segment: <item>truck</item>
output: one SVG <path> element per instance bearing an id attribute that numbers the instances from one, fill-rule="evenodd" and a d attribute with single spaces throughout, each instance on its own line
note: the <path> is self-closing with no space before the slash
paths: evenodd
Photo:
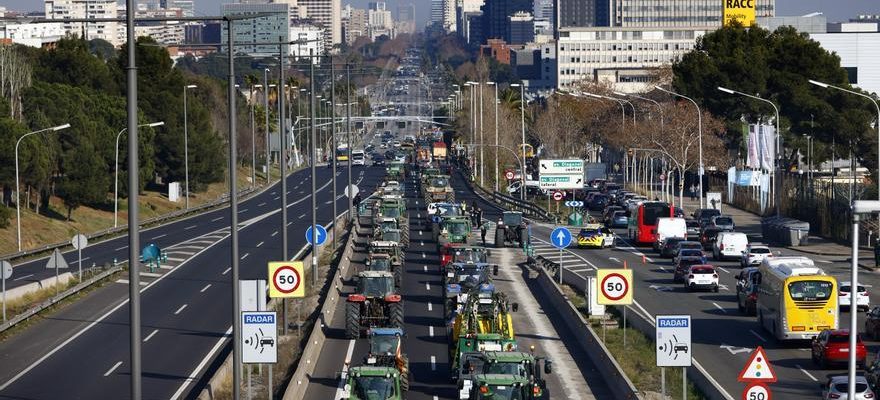
<path id="1" fill-rule="evenodd" d="M 584 163 L 584 178 L 583 182 L 585 187 L 589 187 L 591 181 L 607 178 L 607 168 L 606 164 L 602 163 Z"/>
<path id="2" fill-rule="evenodd" d="M 439 162 L 447 159 L 447 155 L 448 151 L 446 143 L 441 141 L 437 141 L 432 144 L 432 152 L 433 158 Z"/>

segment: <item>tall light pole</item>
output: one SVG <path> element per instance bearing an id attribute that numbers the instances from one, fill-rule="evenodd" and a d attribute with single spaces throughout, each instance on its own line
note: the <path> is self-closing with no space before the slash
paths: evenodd
<path id="1" fill-rule="evenodd" d="M 287 209 L 287 182 L 286 178 L 287 154 L 287 137 L 284 102 L 286 94 L 284 88 L 285 51 L 286 49 L 284 45 L 279 45 L 279 80 L 278 85 L 279 133 L 279 143 L 280 147 L 279 151 L 281 190 L 281 204 L 282 224 L 281 228 L 282 252 L 283 261 L 289 261 L 288 246 Z M 283 309 L 284 319 L 286 322 L 286 300 Z M 279 36 L 279 42 L 283 42 L 284 38 Z M 284 332 L 286 332 L 287 328 L 285 323 Z"/>
<path id="2" fill-rule="evenodd" d="M 494 103 L 495 125 L 495 146 L 499 145 L 498 118 L 498 85 L 494 82 L 487 82 L 487 85 L 491 85 L 494 86 L 495 92 Z M 495 180 L 494 190 L 497 191 L 499 190 L 499 177 L 498 154 L 497 147 L 496 146 L 494 160 L 495 168 L 494 180 Z"/>
<path id="3" fill-rule="evenodd" d="M 256 84 L 251 86 L 251 97 L 249 101 L 251 108 L 251 117 L 252 139 L 252 188 L 256 186 L 256 160 L 255 137 L 256 133 L 255 120 L 255 103 L 254 96 L 255 88 L 262 86 L 258 84 Z"/>
<path id="4" fill-rule="evenodd" d="M 22 251 L 21 228 L 20 201 L 20 194 L 18 150 L 20 142 L 25 138 L 31 135 L 49 131 L 56 132 L 70 127 L 69 123 L 61 125 L 36 131 L 30 132 L 22 136 L 16 141 L 15 150 L 16 192 L 17 235 L 18 251 Z"/>
<path id="5" fill-rule="evenodd" d="M 657 85 L 655 88 L 671 95 L 683 98 L 691 102 L 696 107 L 698 116 L 699 148 L 699 167 L 698 171 L 699 187 L 699 196 L 700 208 L 703 208 L 703 177 L 704 171 L 702 137 L 702 114 L 699 105 L 691 98 L 675 92 L 663 88 Z"/>
<path id="6" fill-rule="evenodd" d="M 189 199 L 190 195 L 189 190 L 188 157 L 188 135 L 187 112 L 187 89 L 192 89 L 197 88 L 197 85 L 186 85 L 183 90 L 184 98 L 184 139 L 185 169 L 185 208 L 189 210 Z"/>
<path id="7" fill-rule="evenodd" d="M 519 87 L 521 96 L 520 106 L 521 112 L 521 146 L 520 150 L 521 156 L 521 185 L 520 196 L 522 200 L 526 199 L 527 186 L 526 185 L 526 167 L 525 163 L 526 155 L 526 150 L 524 111 L 526 100 L 524 96 L 524 83 L 519 83 L 510 85 L 513 87 Z"/>
<path id="8" fill-rule="evenodd" d="M 352 128 L 351 121 L 351 79 L 351 65 L 346 62 L 346 140 L 348 143 L 348 163 L 347 167 L 348 173 L 347 185 L 349 215 L 348 215 L 350 223 L 354 223 L 354 217 L 353 200 L 354 194 L 352 188 L 352 149 L 353 143 L 351 139 L 351 132 Z M 366 159 L 366 154 L 364 156 Z"/>
<path id="9" fill-rule="evenodd" d="M 269 124 L 269 111 L 268 98 L 270 85 L 269 84 L 268 77 L 269 69 L 264 67 L 264 105 L 265 123 L 266 159 L 265 163 L 266 173 L 266 180 L 267 186 L 271 183 L 270 164 L 270 154 L 271 154 L 269 138 L 269 133 L 270 129 Z"/>
<path id="10" fill-rule="evenodd" d="M 776 117 L 775 122 L 776 126 L 775 155 L 774 178 L 772 188 L 776 200 L 775 201 L 776 216 L 780 216 L 782 184 L 782 174 L 781 155 L 782 153 L 780 145 L 781 132 L 780 127 L 780 115 L 778 107 L 771 101 L 754 95 L 751 95 L 738 91 L 718 86 L 717 90 L 730 94 L 739 95 L 769 104 L 773 107 Z M 779 182 L 776 182 L 776 174 L 778 174 Z"/>
<path id="11" fill-rule="evenodd" d="M 483 97 L 482 82 L 478 82 L 479 94 L 479 112 L 480 116 L 479 121 L 480 141 L 480 151 L 479 155 L 480 163 L 479 169 L 480 173 L 480 187 L 484 186 L 484 150 L 483 127 Z"/>
<path id="12" fill-rule="evenodd" d="M 114 190 L 114 228 L 118 226 L 118 199 L 119 201 L 118 192 L 119 154 L 119 141 L 122 134 L 127 131 L 127 128 L 123 128 L 116 136 L 115 153 L 115 161 Z M 164 121 L 160 121 L 158 122 L 138 125 L 138 127 L 155 127 L 164 125 Z M 133 190 L 129 187 L 129 191 Z"/>
<path id="13" fill-rule="evenodd" d="M 879 172 L 880 170 L 880 105 L 878 101 L 868 95 L 851 90 L 814 80 L 809 80 L 810 83 L 823 88 L 829 88 L 841 91 L 868 99 L 874 104 L 878 114 L 878 119 L 876 125 L 878 133 L 878 164 L 877 168 Z M 880 198 L 880 178 L 878 178 L 878 198 Z M 878 177 L 880 177 L 880 172 L 878 173 Z"/>

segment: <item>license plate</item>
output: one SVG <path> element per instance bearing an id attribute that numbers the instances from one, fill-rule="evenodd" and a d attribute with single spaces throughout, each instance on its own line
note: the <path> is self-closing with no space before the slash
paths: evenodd
<path id="1" fill-rule="evenodd" d="M 849 349 L 847 348 L 842 348 L 838 351 L 843 352 L 849 352 Z"/>

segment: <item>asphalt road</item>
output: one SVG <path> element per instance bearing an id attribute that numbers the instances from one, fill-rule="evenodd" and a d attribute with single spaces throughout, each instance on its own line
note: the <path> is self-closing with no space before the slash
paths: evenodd
<path id="1" fill-rule="evenodd" d="M 225 238 L 209 245 L 173 269 L 161 274 L 142 289 L 143 386 L 145 398 L 190 398 L 200 390 L 201 379 L 230 349 L 229 336 L 232 321 L 229 273 L 229 239 Z M 68 338 L 43 348 L 28 348 L 30 354 L 45 354 L 28 363 L 5 363 L 0 373 L 0 398 L 60 399 L 128 398 L 129 372 L 128 305 L 125 299 L 112 304 L 95 302 L 92 315 L 86 315 L 76 331 L 57 332 L 58 336 Z M 266 279 L 266 262 L 281 258 L 281 238 L 280 199 L 277 186 L 240 204 L 240 251 L 241 279 Z M 289 247 L 293 253 L 305 244 L 305 229 L 311 223 L 310 178 L 307 169 L 288 176 L 289 202 Z M 167 246 L 199 235 L 222 230 L 230 212 L 226 208 L 147 231 L 142 240 L 145 244 L 154 241 Z M 332 218 L 331 173 L 327 167 L 318 168 L 318 222 L 326 225 Z M 91 257 L 110 258 L 124 253 L 124 237 L 93 246 Z M 355 167 L 353 181 L 360 181 L 360 188 L 373 188 L 384 171 L 374 168 Z M 347 182 L 346 168 L 340 168 L 337 178 L 337 205 L 340 212 L 347 210 L 347 199 L 341 195 Z M 0 355 L 8 355 L 18 350 L 11 341 L 0 344 Z M 127 284 L 116 283 L 101 290 L 127 292 Z M 26 332 L 16 337 L 23 342 L 27 337 Z"/>

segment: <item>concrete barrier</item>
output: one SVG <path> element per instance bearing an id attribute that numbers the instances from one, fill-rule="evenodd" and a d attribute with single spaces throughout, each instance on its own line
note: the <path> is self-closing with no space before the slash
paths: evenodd
<path id="1" fill-rule="evenodd" d="M 585 332 L 575 338 L 578 345 L 597 367 L 599 372 L 605 380 L 606 384 L 614 395 L 614 399 L 638 399 L 638 391 L 599 337 L 577 309 L 566 297 L 559 286 L 553 281 L 552 276 L 544 269 L 539 269 L 537 280 L 538 286 L 543 293 L 543 297 L 548 300 L 555 309 L 560 311 L 564 324 L 573 332 Z"/>
<path id="2" fill-rule="evenodd" d="M 55 286 L 56 284 L 65 285 L 72 279 L 74 275 L 68 271 L 63 273 L 59 274 L 57 280 L 55 276 L 36 281 L 30 283 L 6 290 L 6 297 L 7 301 L 12 301 L 21 297 L 29 293 L 35 292 L 46 287 Z"/>

